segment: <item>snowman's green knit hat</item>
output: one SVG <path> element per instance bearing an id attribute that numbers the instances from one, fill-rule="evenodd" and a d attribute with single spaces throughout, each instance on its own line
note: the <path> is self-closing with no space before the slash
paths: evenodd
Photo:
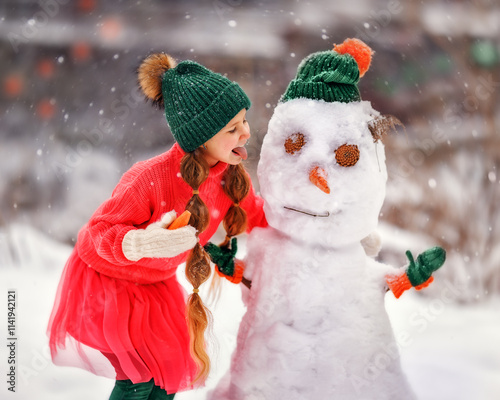
<path id="1" fill-rule="evenodd" d="M 177 64 L 173 58 L 163 53 L 149 55 L 141 64 L 138 71 L 139 83 L 144 94 L 156 104 L 164 106 L 166 119 L 174 137 L 184 151 L 190 152 L 202 145 L 228 124 L 241 110 L 250 108 L 251 102 L 240 86 L 226 77 L 213 71 L 194 61 L 186 60 Z"/>
<path id="2" fill-rule="evenodd" d="M 335 45 L 333 50 L 313 53 L 303 59 L 298 68 L 297 75 L 290 83 L 286 91 L 279 101 L 284 102 L 298 98 L 307 98 L 315 100 L 323 100 L 327 102 L 341 102 L 345 103 L 362 100 L 357 85 L 360 79 L 369 68 L 373 51 L 359 39 L 347 39 L 340 45 Z"/>

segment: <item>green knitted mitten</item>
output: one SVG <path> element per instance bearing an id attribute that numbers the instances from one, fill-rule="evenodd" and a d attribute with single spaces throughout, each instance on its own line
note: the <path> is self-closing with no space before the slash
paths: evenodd
<path id="1" fill-rule="evenodd" d="M 233 238 L 229 247 L 221 247 L 209 242 L 204 246 L 204 248 L 210 256 L 213 263 L 217 265 L 219 271 L 223 274 L 229 276 L 233 276 L 235 268 L 234 258 L 236 254 L 237 250 L 237 239 Z"/>
<path id="2" fill-rule="evenodd" d="M 406 271 L 409 280 L 414 287 L 418 286 L 426 282 L 431 277 L 432 273 L 440 268 L 444 264 L 446 257 L 446 253 L 444 249 L 438 246 L 429 249 L 420 254 L 415 261 L 412 254 L 409 250 L 406 253 L 410 263 Z"/>

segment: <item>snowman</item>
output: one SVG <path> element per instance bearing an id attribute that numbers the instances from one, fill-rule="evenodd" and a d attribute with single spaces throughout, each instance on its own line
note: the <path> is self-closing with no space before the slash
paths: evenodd
<path id="1" fill-rule="evenodd" d="M 384 305 L 384 295 L 390 287 L 398 298 L 404 290 L 414 287 L 421 289 L 432 281 L 431 273 L 442 265 L 445 255 L 442 248 L 432 248 L 415 259 L 408 251 L 409 265 L 399 269 L 379 263 L 367 255 L 362 243 L 376 229 L 380 210 L 384 200 L 387 176 L 384 148 L 380 139 L 384 131 L 398 122 L 394 117 L 382 116 L 366 100 L 362 102 L 356 85 L 371 63 L 372 50 L 359 40 L 349 39 L 332 50 L 311 54 L 300 63 L 296 77 L 289 85 L 275 110 L 262 146 L 258 177 L 269 227 L 255 229 L 248 238 L 245 277 L 253 282 L 244 297 L 247 309 L 241 323 L 229 373 L 209 397 L 218 400 L 340 399 L 393 400 L 414 399 L 414 395 L 401 368 L 397 346 Z"/>

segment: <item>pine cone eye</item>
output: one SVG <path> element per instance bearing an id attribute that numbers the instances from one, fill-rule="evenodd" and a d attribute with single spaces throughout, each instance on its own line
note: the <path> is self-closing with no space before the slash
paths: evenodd
<path id="1" fill-rule="evenodd" d="M 360 157 L 360 152 L 357 145 L 351 145 L 345 144 L 336 149 L 335 153 L 335 157 L 338 165 L 345 167 L 350 167 L 355 165 L 358 161 Z"/>
<path id="2" fill-rule="evenodd" d="M 284 145 L 286 153 L 294 155 L 297 152 L 299 152 L 306 142 L 305 137 L 302 133 L 294 133 L 289 136 L 285 141 Z"/>

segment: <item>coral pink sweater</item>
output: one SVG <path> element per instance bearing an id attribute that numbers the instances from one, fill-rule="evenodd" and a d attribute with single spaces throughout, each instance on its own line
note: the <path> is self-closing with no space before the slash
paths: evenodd
<path id="1" fill-rule="evenodd" d="M 179 264 L 186 260 L 187 252 L 172 258 L 143 258 L 136 262 L 129 261 L 123 254 L 122 243 L 124 235 L 132 229 L 145 228 L 148 224 L 158 221 L 164 213 L 174 209 L 179 214 L 183 212 L 187 203 L 192 195 L 192 189 L 183 180 L 180 175 L 180 162 L 184 153 L 177 143 L 169 151 L 146 161 L 135 164 L 122 178 L 114 190 L 110 199 L 102 204 L 79 233 L 76 249 L 80 258 L 90 267 L 101 273 L 115 278 L 129 280 L 142 285 L 162 281 L 173 276 Z M 209 227 L 198 236 L 202 246 L 212 237 L 232 203 L 222 189 L 221 183 L 227 164 L 220 162 L 210 169 L 209 177 L 199 188 L 201 197 L 208 207 L 211 217 Z M 267 225 L 263 210 L 263 200 L 256 195 L 252 186 L 248 195 L 239 205 L 248 213 L 248 231 L 254 227 Z"/>

